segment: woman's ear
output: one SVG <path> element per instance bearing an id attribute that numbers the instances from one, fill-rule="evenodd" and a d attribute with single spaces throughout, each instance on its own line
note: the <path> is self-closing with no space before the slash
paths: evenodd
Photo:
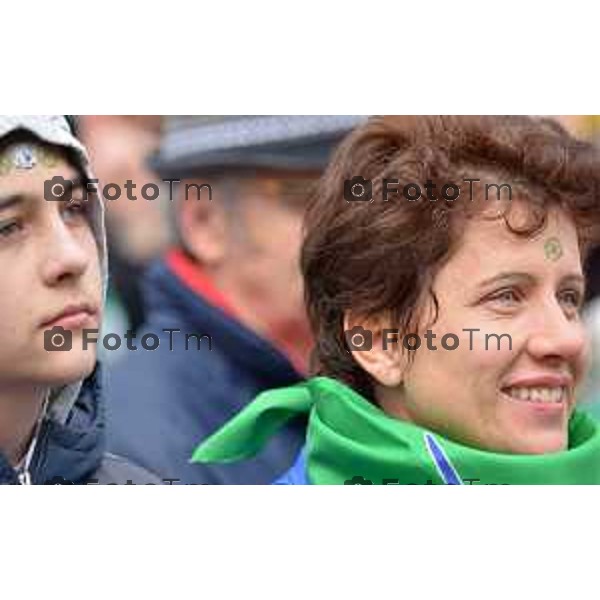
<path id="1" fill-rule="evenodd" d="M 387 387 L 398 387 L 402 382 L 406 365 L 406 357 L 400 346 L 398 329 L 392 327 L 388 318 L 382 317 L 363 318 L 348 311 L 344 316 L 344 330 L 347 348 L 359 366 L 373 377 L 380 384 Z"/>

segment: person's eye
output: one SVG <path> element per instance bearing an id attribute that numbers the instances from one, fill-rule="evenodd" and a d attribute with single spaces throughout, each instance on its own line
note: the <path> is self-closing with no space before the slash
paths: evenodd
<path id="1" fill-rule="evenodd" d="M 492 294 L 488 298 L 488 300 L 499 305 L 504 306 L 511 306 L 518 303 L 521 299 L 521 295 L 516 289 L 512 288 L 504 288 Z"/>
<path id="2" fill-rule="evenodd" d="M 21 230 L 22 227 L 20 221 L 11 221 L 6 223 L 0 223 L 0 237 L 7 238 Z"/>
<path id="3" fill-rule="evenodd" d="M 573 289 L 565 290 L 559 296 L 562 303 L 563 303 L 570 309 L 575 311 L 579 311 L 582 307 L 583 303 L 583 294 L 579 290 Z"/>
<path id="4" fill-rule="evenodd" d="M 87 205 L 82 201 L 71 201 L 64 207 L 63 213 L 67 218 L 71 219 L 83 217 L 87 217 Z"/>

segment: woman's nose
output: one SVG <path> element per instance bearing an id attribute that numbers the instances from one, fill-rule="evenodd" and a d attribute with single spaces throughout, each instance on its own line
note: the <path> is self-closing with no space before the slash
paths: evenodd
<path id="1" fill-rule="evenodd" d="M 554 302 L 550 305 L 539 311 L 528 339 L 528 351 L 532 356 L 541 361 L 551 358 L 571 361 L 585 353 L 588 342 L 588 336 L 580 319 L 568 317 L 558 302 Z"/>

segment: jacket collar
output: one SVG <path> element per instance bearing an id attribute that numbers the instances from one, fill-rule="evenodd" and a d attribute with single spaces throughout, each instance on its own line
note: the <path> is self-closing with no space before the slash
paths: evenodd
<path id="1" fill-rule="evenodd" d="M 228 361 L 237 364 L 239 368 L 251 374 L 253 378 L 260 378 L 268 385 L 287 385 L 302 378 L 285 355 L 267 340 L 260 337 L 238 319 L 227 300 L 213 285 L 196 265 L 185 264 L 181 257 L 174 259 L 168 257 L 155 263 L 149 268 L 144 283 L 144 295 L 148 317 L 147 323 L 154 328 L 169 327 L 176 323 L 189 329 L 183 333 L 209 334 L 220 353 L 225 354 Z"/>
<path id="2" fill-rule="evenodd" d="M 167 253 L 165 261 L 171 271 L 191 290 L 198 296 L 205 299 L 210 304 L 221 309 L 226 314 L 233 318 L 237 318 L 236 311 L 221 291 L 216 288 L 216 287 L 200 266 L 198 265 L 180 249 L 173 249 Z"/>
<path id="3" fill-rule="evenodd" d="M 79 395 L 64 423 L 48 417 L 42 422 L 30 468 L 31 481 L 35 484 L 43 484 L 59 478 L 65 482 L 81 483 L 99 467 L 105 450 L 105 420 L 101 389 L 101 369 L 99 363 L 92 374 L 84 381 Z M 0 453 L 0 484 L 19 485 L 17 474 L 6 458 Z"/>

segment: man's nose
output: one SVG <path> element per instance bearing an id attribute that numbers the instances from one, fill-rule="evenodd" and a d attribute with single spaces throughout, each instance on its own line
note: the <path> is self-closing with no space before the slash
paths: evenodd
<path id="1" fill-rule="evenodd" d="M 62 219 L 56 219 L 50 228 L 47 237 L 47 243 L 44 248 L 43 271 L 44 280 L 48 286 L 54 286 L 68 280 L 78 279 L 86 269 L 88 261 L 88 257 L 83 244 L 75 232 L 68 227 Z"/>
<path id="2" fill-rule="evenodd" d="M 552 301 L 539 310 L 533 330 L 528 338 L 528 352 L 538 360 L 545 360 L 552 358 L 566 360 L 572 360 L 582 355 L 587 348 L 588 338 L 580 318 L 570 318 L 565 314 L 564 310 L 557 301 Z"/>

